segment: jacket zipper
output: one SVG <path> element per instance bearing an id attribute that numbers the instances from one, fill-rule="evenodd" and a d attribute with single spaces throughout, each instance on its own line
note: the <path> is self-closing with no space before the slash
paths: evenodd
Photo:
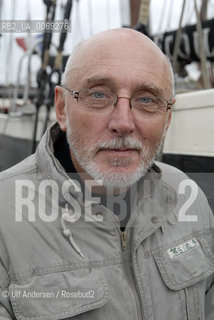
<path id="1" fill-rule="evenodd" d="M 121 232 L 120 230 L 121 237 L 122 251 L 122 257 L 124 269 L 124 273 L 128 284 L 133 296 L 135 303 L 136 307 L 135 311 L 136 315 L 136 320 L 142 320 L 141 307 L 138 295 L 136 290 L 135 285 L 132 274 L 130 269 L 129 262 L 127 258 L 127 252 L 126 248 L 127 240 L 126 232 L 125 231 Z"/>
<path id="2" fill-rule="evenodd" d="M 121 236 L 122 248 L 124 251 L 126 248 L 126 234 L 123 230 L 123 232 L 121 232 Z"/>

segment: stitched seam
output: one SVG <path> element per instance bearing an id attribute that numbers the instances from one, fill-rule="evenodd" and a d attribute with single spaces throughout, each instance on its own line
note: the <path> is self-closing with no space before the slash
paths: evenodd
<path id="1" fill-rule="evenodd" d="M 168 274 L 166 269 L 163 263 L 162 262 L 161 257 L 155 257 L 156 261 L 157 261 L 159 266 L 161 266 L 162 270 L 161 272 L 160 272 L 162 276 L 166 283 L 167 284 L 172 285 L 174 290 L 179 290 L 183 289 L 180 287 L 183 286 L 185 283 L 185 287 L 187 287 L 194 284 L 191 282 L 193 281 L 192 279 L 179 282 L 179 285 L 174 282 L 173 280 L 168 277 Z M 210 268 L 209 267 L 207 271 L 200 274 L 200 276 L 194 277 L 194 281 L 200 280 L 202 278 L 206 275 L 208 276 L 211 273 L 209 272 L 214 270 Z"/>
<path id="2" fill-rule="evenodd" d="M 100 299 L 93 303 L 87 302 L 89 303 L 85 304 L 83 305 L 85 306 L 73 307 L 73 310 L 77 310 L 76 311 L 74 314 L 70 312 L 66 312 L 54 313 L 54 314 L 59 316 L 67 316 L 71 315 L 72 317 L 76 315 L 81 309 L 81 313 L 88 310 L 87 309 L 88 305 L 93 306 L 99 307 L 100 303 L 99 302 L 103 300 L 104 300 L 104 303 L 108 301 L 107 297 L 109 296 L 105 297 L 108 293 L 108 286 L 107 282 L 102 274 L 100 274 L 99 280 L 100 279 L 103 286 L 103 294 Z M 19 303 L 20 299 L 13 300 L 13 302 L 14 312 L 16 309 L 16 314 L 17 316 L 21 316 L 22 318 L 26 318 L 23 314 L 19 309 Z M 47 314 L 32 316 L 28 316 L 28 319 L 41 318 L 46 319 L 47 317 L 48 319 L 50 315 L 54 315 L 53 314 L 53 313 L 49 313 Z M 92 307 L 91 310 L 93 309 Z"/>
<path id="3" fill-rule="evenodd" d="M 18 280 L 26 279 L 26 275 L 28 279 L 29 278 L 36 276 L 46 275 L 52 273 L 58 273 L 67 271 L 71 271 L 81 269 L 85 269 L 85 268 L 89 269 L 93 267 L 101 267 L 115 265 L 123 263 L 121 257 L 116 257 L 118 258 L 113 258 L 107 259 L 103 261 L 96 260 L 91 262 L 92 261 L 89 261 L 84 263 L 68 264 L 61 264 L 53 266 L 48 267 L 44 267 L 31 269 L 27 271 L 22 272 L 13 274 L 10 274 L 10 280 L 15 282 L 16 284 Z"/>

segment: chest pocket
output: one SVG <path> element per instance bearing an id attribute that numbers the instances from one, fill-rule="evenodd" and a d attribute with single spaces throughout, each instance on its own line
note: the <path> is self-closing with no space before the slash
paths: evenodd
<path id="1" fill-rule="evenodd" d="M 169 292 L 173 293 L 179 299 L 175 303 L 180 313 L 180 319 L 191 320 L 205 320 L 204 309 L 204 299 L 206 288 L 205 280 L 214 273 L 214 257 L 205 240 L 203 237 L 196 237 L 192 236 L 175 242 L 161 248 L 153 250 L 152 253 L 161 276 L 163 281 Z M 173 305 L 170 307 L 173 309 Z"/>
<path id="2" fill-rule="evenodd" d="M 22 280 L 17 283 L 11 284 L 9 288 L 10 294 L 10 298 L 15 316 L 19 320 L 31 319 L 32 320 L 39 320 L 43 319 L 47 320 L 60 319 L 86 319 L 89 314 L 91 318 L 98 320 L 99 319 L 106 319 L 104 308 L 100 308 L 105 305 L 109 298 L 108 284 L 103 273 L 98 270 L 94 269 L 90 272 L 83 270 L 78 270 L 59 272 L 40 275 L 32 277 Z"/>

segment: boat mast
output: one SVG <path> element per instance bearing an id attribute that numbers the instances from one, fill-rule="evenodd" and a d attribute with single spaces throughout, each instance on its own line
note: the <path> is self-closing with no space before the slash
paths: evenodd
<path id="1" fill-rule="evenodd" d="M 138 22 L 139 12 L 140 10 L 141 0 L 130 0 L 131 17 L 131 27 L 134 27 Z"/>
<path id="2" fill-rule="evenodd" d="M 201 64 L 202 77 L 204 88 L 207 89 L 211 88 L 211 86 L 207 70 L 206 60 L 206 56 L 205 51 L 203 37 L 201 21 L 199 12 L 197 6 L 197 4 L 196 0 L 194 0 L 195 10 L 197 21 L 196 25 L 196 29 L 198 33 L 199 43 L 200 56 Z"/>
<path id="3" fill-rule="evenodd" d="M 12 69 L 12 61 L 13 61 L 12 57 L 13 49 L 12 51 L 14 41 L 14 37 L 12 31 L 9 36 L 9 43 L 7 51 L 8 52 L 7 57 L 6 63 L 7 67 L 6 66 L 5 82 L 6 86 L 9 86 L 10 84 L 11 78 L 10 80 Z M 14 0 L 12 0 L 11 5 L 12 6 L 11 21 L 15 20 L 16 10 L 16 1 Z M 8 96 L 10 96 L 10 92 L 9 92 L 8 91 Z M 10 91 L 10 88 L 9 90 Z"/>
<path id="4" fill-rule="evenodd" d="M 203 0 L 201 6 L 200 13 L 200 17 L 201 21 L 203 21 L 207 19 L 207 14 L 208 0 Z"/>
<path id="5" fill-rule="evenodd" d="M 182 9 L 179 21 L 179 26 L 177 30 L 175 38 L 175 42 L 173 50 L 173 54 L 172 65 L 174 72 L 177 72 L 178 66 L 178 60 L 177 60 L 180 47 L 181 38 L 182 32 L 182 23 L 185 9 L 186 1 L 187 0 L 183 0 Z"/>
<path id="6" fill-rule="evenodd" d="M 150 4 L 150 0 L 141 0 L 139 10 L 137 24 L 135 24 L 134 29 L 140 32 L 145 34 L 145 35 L 149 36 L 149 18 Z"/>

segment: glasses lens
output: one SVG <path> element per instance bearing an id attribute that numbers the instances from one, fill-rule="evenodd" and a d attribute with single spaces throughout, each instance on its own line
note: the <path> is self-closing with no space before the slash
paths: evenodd
<path id="1" fill-rule="evenodd" d="M 89 107 L 96 108 L 104 108 L 108 106 L 113 106 L 117 98 L 112 92 L 105 90 L 100 90 L 96 88 L 94 89 L 84 89 L 79 92 L 79 98 L 82 102 L 85 105 Z"/>
<path id="2" fill-rule="evenodd" d="M 156 113 L 161 113 L 167 110 L 167 101 L 161 98 L 145 94 L 143 94 L 132 98 L 131 101 L 132 108 L 138 110 L 139 112 L 151 114 Z"/>

